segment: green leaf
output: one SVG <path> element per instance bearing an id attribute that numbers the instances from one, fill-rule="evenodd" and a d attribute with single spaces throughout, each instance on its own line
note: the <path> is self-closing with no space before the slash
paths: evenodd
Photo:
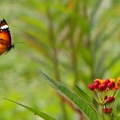
<path id="1" fill-rule="evenodd" d="M 75 85 L 77 89 L 79 92 L 80 97 L 84 100 L 83 101 L 90 105 L 93 109 L 94 110 L 97 112 L 95 107 L 90 97 L 81 89 L 76 85 Z M 99 114 L 98 112 L 97 114 Z"/>
<path id="2" fill-rule="evenodd" d="M 75 85 L 77 89 L 79 92 L 81 98 L 85 101 L 92 104 L 92 101 L 90 97 L 81 89 L 76 85 Z"/>
<path id="3" fill-rule="evenodd" d="M 35 109 L 22 104 L 9 99 L 5 98 L 3 99 L 10 101 L 23 107 L 34 113 L 34 114 L 39 116 L 46 120 L 55 120 L 55 119 L 45 113 Z"/>
<path id="4" fill-rule="evenodd" d="M 71 91 L 60 83 L 54 80 L 41 71 L 39 69 L 38 71 L 47 79 L 45 79 L 48 84 L 50 85 L 56 90 L 69 98 L 82 112 L 91 120 L 99 120 L 99 116 L 97 114 L 95 110 L 94 110 L 86 103 L 77 95 L 73 92 Z"/>

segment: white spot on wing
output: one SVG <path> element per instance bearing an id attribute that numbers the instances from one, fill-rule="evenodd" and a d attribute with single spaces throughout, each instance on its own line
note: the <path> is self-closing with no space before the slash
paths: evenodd
<path id="1" fill-rule="evenodd" d="M 1 26 L 1 29 L 5 29 L 9 28 L 8 25 L 5 25 Z"/>

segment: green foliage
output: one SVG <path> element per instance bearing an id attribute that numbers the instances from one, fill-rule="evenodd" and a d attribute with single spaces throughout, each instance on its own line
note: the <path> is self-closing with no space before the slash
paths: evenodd
<path id="1" fill-rule="evenodd" d="M 87 102 L 86 102 L 85 98 L 86 99 L 87 98 L 85 97 L 86 95 L 88 99 L 88 96 L 84 93 L 82 92 L 79 93 L 83 93 L 82 94 L 85 99 L 84 98 L 83 100 L 79 97 L 73 92 L 71 91 L 67 88 L 58 82 L 54 80 L 48 76 L 44 73 L 39 70 L 39 72 L 47 79 L 45 79 L 55 90 L 60 92 L 62 94 L 68 97 L 78 108 L 84 112 L 84 115 L 85 113 L 87 117 L 92 120 L 96 120 L 100 117 L 96 115 L 98 114 L 96 110 L 95 112 L 95 109 L 91 109 L 93 108 L 89 106 L 91 104 Z M 80 91 L 80 87 L 79 90 Z"/>
<path id="2" fill-rule="evenodd" d="M 12 36 L 13 43 L 22 42 L 26 44 L 15 44 L 15 49 L 11 51 L 7 54 L 0 57 L 0 81 L 0 85 L 1 97 L 9 98 L 15 101 L 23 101 L 28 103 L 31 107 L 39 109 L 40 106 L 43 111 L 57 118 L 65 120 L 72 119 L 78 119 L 79 114 L 76 115 L 76 111 L 71 107 L 67 104 L 61 101 L 59 104 L 59 97 L 52 91 L 50 87 L 45 84 L 42 80 L 39 83 L 39 78 L 35 69 L 39 67 L 43 71 L 53 77 L 52 78 L 69 87 L 72 91 L 76 92 L 76 84 L 80 95 L 81 99 L 87 102 L 88 96 L 81 92 L 80 87 L 83 91 L 88 92 L 86 88 L 89 82 L 94 80 L 96 78 L 118 77 L 120 72 L 119 65 L 120 64 L 119 35 L 120 15 L 119 10 L 120 4 L 119 0 L 114 1 L 106 3 L 106 1 L 100 0 L 96 1 L 92 0 L 36 0 L 16 0 L 12 1 L 6 0 L 1 0 L 0 3 L 1 19 L 4 18 L 8 22 Z M 4 104 L 0 103 L 1 112 L 0 118 L 3 119 L 11 120 L 13 117 L 18 120 L 21 119 L 32 119 L 37 118 L 32 116 L 28 112 L 24 110 L 20 112 L 16 106 L 12 106 L 7 108 L 8 104 Z M 19 114 L 14 115 L 15 111 Z"/>
<path id="3" fill-rule="evenodd" d="M 22 104 L 11 100 L 6 98 L 4 98 L 4 99 L 19 105 L 25 108 L 34 113 L 34 114 L 39 116 L 46 120 L 55 120 L 55 119 L 46 114 L 45 113 L 32 108 Z"/>

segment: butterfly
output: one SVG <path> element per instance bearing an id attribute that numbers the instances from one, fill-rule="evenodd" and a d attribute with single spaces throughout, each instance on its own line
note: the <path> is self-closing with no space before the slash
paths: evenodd
<path id="1" fill-rule="evenodd" d="M 7 22 L 3 19 L 0 21 L 0 55 L 1 55 L 6 52 L 8 52 L 12 49 L 10 48 L 14 48 L 14 44 L 11 43 L 11 36 Z"/>

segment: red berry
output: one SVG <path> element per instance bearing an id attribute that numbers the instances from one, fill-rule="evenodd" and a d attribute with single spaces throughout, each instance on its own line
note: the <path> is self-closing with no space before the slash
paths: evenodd
<path id="1" fill-rule="evenodd" d="M 108 97 L 106 96 L 104 96 L 104 100 L 107 100 Z"/>
<path id="2" fill-rule="evenodd" d="M 106 88 L 106 86 L 104 85 L 99 85 L 99 89 L 100 91 L 104 91 Z"/>
<path id="3" fill-rule="evenodd" d="M 109 103 L 113 102 L 115 100 L 114 96 L 110 96 L 107 101 Z"/>
<path id="4" fill-rule="evenodd" d="M 95 82 L 99 82 L 100 83 L 99 79 L 95 79 L 94 82 L 95 84 Z"/>
<path id="5" fill-rule="evenodd" d="M 110 81 L 109 79 L 106 79 L 104 83 L 105 85 L 109 85 L 107 84 L 111 82 Z"/>
<path id="6" fill-rule="evenodd" d="M 115 87 L 115 82 L 111 82 L 107 84 L 109 85 L 107 86 L 110 90 L 111 89 Z"/>
<path id="7" fill-rule="evenodd" d="M 111 89 L 112 88 L 112 84 L 110 83 L 108 83 L 108 88 Z"/>
<path id="8" fill-rule="evenodd" d="M 100 82 L 99 84 L 99 82 L 95 82 L 94 85 L 94 86 L 97 90 L 99 87 Z"/>
<path id="9" fill-rule="evenodd" d="M 112 101 L 111 102 L 115 100 L 114 96 L 112 96 L 108 98 Z"/>
<path id="10" fill-rule="evenodd" d="M 113 109 L 111 108 L 110 108 L 106 111 L 109 113 L 111 113 Z"/>
<path id="11" fill-rule="evenodd" d="M 90 90 L 94 91 L 95 89 L 95 88 L 93 84 L 89 84 L 88 87 Z"/>
<path id="12" fill-rule="evenodd" d="M 104 108 L 103 110 L 105 114 L 108 114 L 112 112 L 113 108 Z"/>
<path id="13" fill-rule="evenodd" d="M 106 115 L 108 112 L 108 108 L 104 108 L 103 110 Z"/>
<path id="14" fill-rule="evenodd" d="M 111 83 L 113 86 L 114 88 L 115 86 L 115 82 L 111 82 Z"/>

